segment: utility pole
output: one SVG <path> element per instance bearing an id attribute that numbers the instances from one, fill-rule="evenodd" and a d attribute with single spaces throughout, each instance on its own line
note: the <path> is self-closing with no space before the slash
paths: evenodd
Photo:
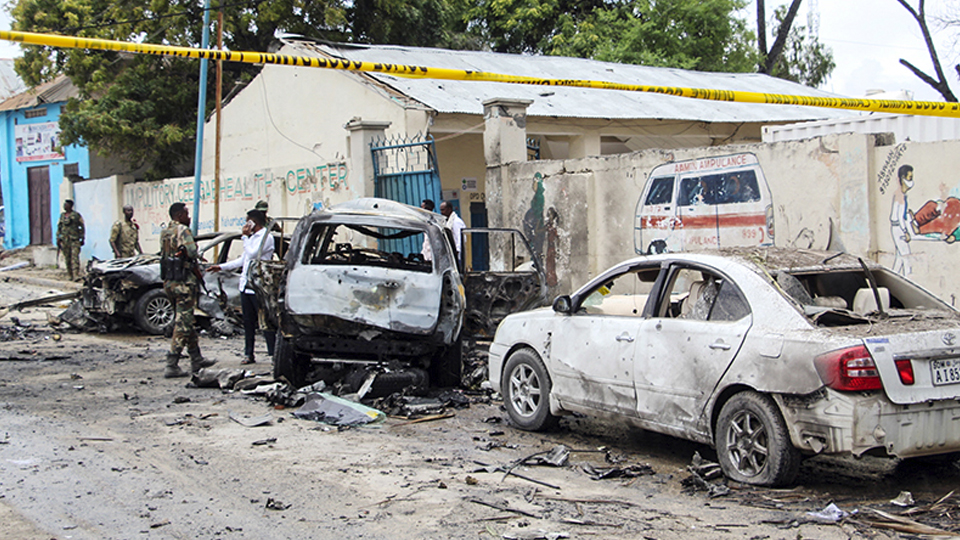
<path id="1" fill-rule="evenodd" d="M 201 194 L 200 189 L 202 165 L 203 139 L 208 67 L 209 61 L 203 57 L 200 64 L 200 74 L 196 137 L 195 164 L 195 176 L 193 190 L 193 217 L 191 228 L 194 237 L 198 234 L 200 199 Z M 201 48 L 205 49 L 209 48 L 209 22 L 210 16 L 209 11 L 210 0 L 204 0 L 204 10 Z"/>

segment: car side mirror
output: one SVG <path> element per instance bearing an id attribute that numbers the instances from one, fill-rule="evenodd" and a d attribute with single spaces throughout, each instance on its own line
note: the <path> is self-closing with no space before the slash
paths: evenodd
<path id="1" fill-rule="evenodd" d="M 571 313 L 572 309 L 572 304 L 570 296 L 566 295 L 563 295 L 556 297 L 553 303 L 553 310 L 558 313 L 562 313 L 567 314 Z"/>

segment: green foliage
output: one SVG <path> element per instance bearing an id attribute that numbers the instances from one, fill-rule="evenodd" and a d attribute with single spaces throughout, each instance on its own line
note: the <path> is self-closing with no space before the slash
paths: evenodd
<path id="1" fill-rule="evenodd" d="M 793 25 L 789 33 L 783 50 L 770 72 L 772 76 L 796 82 L 816 88 L 825 82 L 835 67 L 832 50 L 807 33 L 803 25 Z M 778 32 L 786 13 L 786 6 L 781 5 L 774 12 L 776 23 L 774 30 L 774 36 Z"/>
<path id="2" fill-rule="evenodd" d="M 607 5 L 604 9 L 596 9 L 580 22 L 570 17 L 562 17 L 559 31 L 550 39 L 545 53 L 557 55 L 588 57 L 606 61 L 700 70 L 738 72 L 752 71 L 756 61 L 756 54 L 752 45 L 753 35 L 748 29 L 744 20 L 735 15 L 745 4 L 744 0 L 628 0 Z"/>
<path id="3" fill-rule="evenodd" d="M 25 46 L 23 56 L 15 61 L 15 70 L 31 86 L 46 82 L 63 73 L 79 88 L 81 99 L 71 101 L 60 118 L 62 143 L 82 143 L 95 153 L 121 158 L 134 170 L 146 164 L 148 179 L 191 174 L 193 164 L 200 61 L 177 58 L 163 58 L 76 49 Z M 203 15 L 202 4 L 193 0 L 19 0 L 12 9 L 14 30 L 56 33 L 86 37 L 200 47 Z M 295 0 L 272 0 L 242 4 L 232 3 L 224 9 L 224 45 L 231 50 L 268 50 L 276 31 L 306 34 L 326 39 L 343 40 L 346 35 L 347 11 L 338 0 L 323 1 Z M 224 88 L 229 90 L 235 81 L 250 79 L 259 68 L 248 64 L 224 63 Z M 208 87 L 207 111 L 215 107 L 216 93 Z M 212 65 L 208 85 L 215 83 Z"/>

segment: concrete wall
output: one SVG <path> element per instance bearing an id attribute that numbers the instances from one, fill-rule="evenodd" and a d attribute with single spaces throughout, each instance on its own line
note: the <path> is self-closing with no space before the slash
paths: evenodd
<path id="1" fill-rule="evenodd" d="M 121 193 L 123 177 L 112 176 L 107 178 L 87 180 L 73 184 L 73 195 L 77 210 L 83 216 L 85 225 L 85 243 L 81 250 L 81 260 L 83 264 L 93 256 L 101 260 L 113 259 L 112 249 L 109 243 L 109 236 L 113 223 L 120 219 L 122 215 Z"/>
<path id="2" fill-rule="evenodd" d="M 907 143 L 883 146 L 889 138 L 875 135 L 845 134 L 800 141 L 693 149 L 657 150 L 577 160 L 516 162 L 487 170 L 488 204 L 491 208 L 491 225 L 514 227 L 523 231 L 543 258 L 550 283 L 556 293 L 568 293 L 605 268 L 636 255 L 633 234 L 637 203 L 651 169 L 667 162 L 747 152 L 756 154 L 771 191 L 774 209 L 775 245 L 819 249 L 842 249 L 893 267 L 897 251 L 890 228 L 893 196 L 900 185 L 896 173 L 903 163 L 914 166 L 915 182 L 907 192 L 907 208 L 916 214 L 930 200 L 927 210 L 939 206 L 943 215 L 925 230 L 947 231 L 912 235 L 908 253 L 901 254 L 908 264 L 900 264 L 900 271 L 952 303 L 957 292 L 944 269 L 952 266 L 960 246 L 950 238 L 960 239 L 960 193 L 960 141 L 933 143 Z M 956 218 L 949 213 L 956 208 Z"/>

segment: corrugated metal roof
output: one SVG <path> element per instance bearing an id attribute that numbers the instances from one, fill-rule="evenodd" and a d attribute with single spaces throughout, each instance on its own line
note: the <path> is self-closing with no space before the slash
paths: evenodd
<path id="1" fill-rule="evenodd" d="M 4 100 L 10 97 L 26 90 L 26 86 L 14 70 L 14 59 L 0 59 L 0 100 Z"/>
<path id="2" fill-rule="evenodd" d="M 79 93 L 78 89 L 74 86 L 68 77 L 64 75 L 60 75 L 53 80 L 18 94 L 0 103 L 0 111 L 32 108 L 45 103 L 54 103 L 63 102 L 72 97 L 76 97 Z"/>
<path id="3" fill-rule="evenodd" d="M 588 118 L 641 119 L 646 118 L 717 122 L 778 122 L 850 117 L 857 113 L 849 111 L 807 107 L 707 101 L 650 93 L 565 87 L 443 80 L 403 78 L 377 73 L 367 73 L 373 78 L 442 113 L 483 114 L 482 102 L 494 98 L 529 99 L 534 101 L 528 109 L 528 115 Z M 323 44 L 303 39 L 289 37 L 283 40 L 292 50 L 283 53 L 311 56 L 322 54 L 350 60 L 481 71 L 541 78 L 598 80 L 619 83 L 745 91 L 809 96 L 840 97 L 833 94 L 765 75 L 697 72 L 686 70 L 611 63 L 585 59 L 551 56 L 536 56 L 381 45 L 367 46 Z"/>
<path id="4" fill-rule="evenodd" d="M 909 141 L 918 142 L 931 142 L 960 139 L 960 119 L 952 118 L 906 115 L 873 114 L 868 116 L 861 116 L 854 118 L 838 119 L 773 126 L 764 126 L 762 132 L 763 143 L 806 139 L 824 135 L 840 133 L 879 133 L 890 132 L 895 134 L 897 142 Z"/>

